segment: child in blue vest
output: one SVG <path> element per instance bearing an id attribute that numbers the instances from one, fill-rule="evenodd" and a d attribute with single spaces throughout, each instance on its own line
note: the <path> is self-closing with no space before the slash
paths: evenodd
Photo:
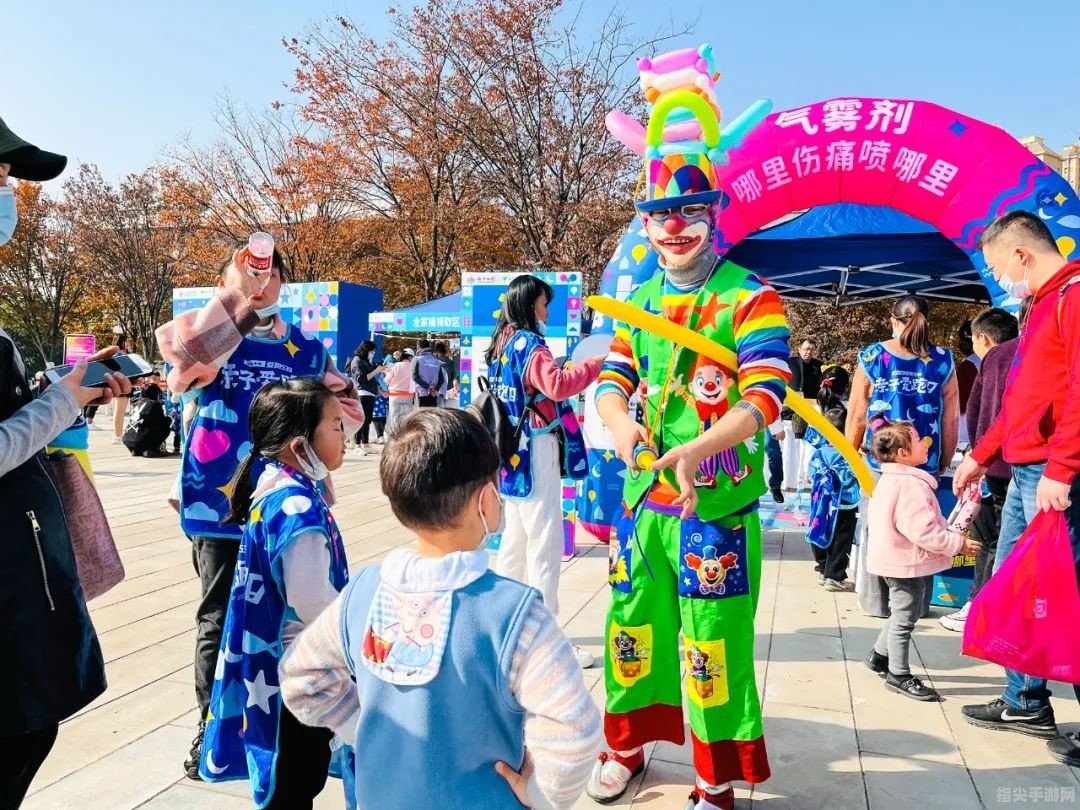
<path id="1" fill-rule="evenodd" d="M 811 496 L 810 521 L 807 531 L 807 539 L 811 546 L 815 561 L 815 570 L 819 575 L 819 582 L 826 590 L 836 592 L 850 590 L 847 584 L 847 571 L 855 533 L 860 495 L 859 485 L 851 466 L 836 449 L 824 441 L 823 436 L 810 460 Z M 841 404 L 824 411 L 825 419 L 843 434 L 848 412 Z"/>
<path id="2" fill-rule="evenodd" d="M 244 525 L 207 718 L 199 772 L 204 781 L 249 779 L 256 808 L 308 809 L 324 787 L 331 756 L 331 731 L 303 726 L 281 703 L 277 664 L 293 639 L 333 601 L 349 579 L 342 538 L 317 483 L 344 463 L 346 434 L 339 400 L 320 381 L 301 378 L 268 383 L 253 399 L 249 419 L 252 448 L 232 479 L 228 522 Z M 263 468 L 255 484 L 256 464 Z"/>
<path id="3" fill-rule="evenodd" d="M 157 330 L 158 347 L 169 366 L 168 387 L 185 402 L 185 438 L 174 507 L 179 511 L 182 531 L 192 542 L 192 555 L 203 591 L 198 605 L 195 659 L 195 692 L 202 719 L 184 767 L 187 777 L 198 780 L 204 722 L 209 702 L 241 533 L 239 525 L 222 523 L 228 511 L 227 487 L 241 461 L 250 454 L 248 415 L 254 396 L 268 382 L 299 377 L 318 377 L 341 398 L 347 428 L 355 432 L 364 419 L 353 382 L 339 372 L 322 341 L 282 319 L 280 299 L 288 270 L 278 250 L 274 250 L 269 271 L 251 268 L 245 246 L 237 245 L 226 252 L 218 268 L 218 290 L 203 308 L 185 311 Z"/>
<path id="4" fill-rule="evenodd" d="M 534 589 L 489 571 L 486 545 L 501 528 L 503 511 L 497 476 L 500 460 L 495 444 L 481 423 L 463 411 L 427 409 L 412 414 L 391 434 L 380 462 L 382 487 L 398 520 L 417 534 L 417 548 L 392 551 L 380 565 L 363 568 L 338 599 L 296 641 L 281 664 L 281 693 L 288 708 L 304 723 L 333 728 L 343 740 L 354 741 L 357 807 L 396 810 L 431 807 L 508 808 L 524 805 L 536 808 L 571 806 L 582 792 L 601 742 L 600 715 L 586 689 L 570 643 Z"/>

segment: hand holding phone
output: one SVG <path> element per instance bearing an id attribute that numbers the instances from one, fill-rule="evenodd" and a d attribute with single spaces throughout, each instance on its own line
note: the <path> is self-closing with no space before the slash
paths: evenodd
<path id="1" fill-rule="evenodd" d="M 108 386 L 107 377 L 125 377 L 130 380 L 145 377 L 154 373 L 153 367 L 137 354 L 127 354 L 117 355 L 113 352 L 111 356 L 105 356 L 100 359 L 96 355 L 88 360 L 81 382 L 82 387 L 103 388 Z M 45 377 L 52 383 L 58 383 L 77 367 L 69 365 L 56 367 L 46 370 Z"/>
<path id="2" fill-rule="evenodd" d="M 71 367 L 69 372 L 60 379 L 59 384 L 69 389 L 81 407 L 85 407 L 89 405 L 106 405 L 116 397 L 129 395 L 131 391 L 131 382 L 124 375 L 105 373 L 102 386 L 88 387 L 82 384 L 87 374 L 89 363 L 83 360 Z"/>

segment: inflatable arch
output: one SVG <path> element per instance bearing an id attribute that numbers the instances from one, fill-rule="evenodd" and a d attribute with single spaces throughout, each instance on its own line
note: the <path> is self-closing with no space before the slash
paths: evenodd
<path id="1" fill-rule="evenodd" d="M 979 236 L 994 218 L 1012 210 L 1036 211 L 1050 229 L 1063 256 L 1080 259 L 1080 201 L 1067 182 L 1004 130 L 929 102 L 897 99 L 838 98 L 771 114 L 730 151 L 728 163 L 719 169 L 723 193 L 716 225 L 719 251 L 722 255 L 747 236 L 788 214 L 817 206 L 842 202 L 891 207 L 934 226 L 968 255 L 996 304 L 1015 311 L 1019 302 L 1007 298 L 991 276 L 978 249 Z M 593 475 L 586 482 L 578 508 L 582 525 L 602 538 L 608 536 L 614 510 L 619 506 L 623 466 L 604 442 L 603 427 L 587 425 Z M 638 219 L 633 220 L 603 273 L 599 293 L 622 300 L 657 270 L 657 256 L 651 249 Z M 613 324 L 601 315 L 593 319 L 593 333 L 613 332 Z"/>

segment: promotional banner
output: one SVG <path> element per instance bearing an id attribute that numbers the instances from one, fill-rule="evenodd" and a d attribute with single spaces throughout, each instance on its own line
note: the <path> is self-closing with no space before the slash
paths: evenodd
<path id="1" fill-rule="evenodd" d="M 63 365 L 70 365 L 92 356 L 96 351 L 96 339 L 94 335 L 76 334 L 64 336 L 64 354 Z"/>

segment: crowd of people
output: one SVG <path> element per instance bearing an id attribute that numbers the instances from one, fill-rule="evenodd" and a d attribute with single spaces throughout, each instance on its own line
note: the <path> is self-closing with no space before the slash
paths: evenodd
<path id="1" fill-rule="evenodd" d="M 174 425 L 184 444 L 173 501 L 200 583 L 193 662 L 200 721 L 183 769 L 191 780 L 247 780 L 258 808 L 311 808 L 331 771 L 343 777 L 349 807 L 407 808 L 425 805 L 567 807 L 584 791 L 599 803 L 615 802 L 644 768 L 648 742 L 684 743 L 686 703 L 695 771 L 689 810 L 734 810 L 734 782 L 760 783 L 771 776 L 754 667 L 754 623 L 762 561 L 759 499 L 768 492 L 783 503 L 785 481 L 810 485 L 813 558 L 822 588 L 847 592 L 852 568 L 862 609 L 886 621 L 865 661 L 891 691 L 922 702 L 940 698 L 910 667 L 911 632 L 928 611 L 930 579 L 962 552 L 977 557 L 976 590 L 995 575 L 1039 510 L 1063 511 L 1080 570 L 1080 335 L 1079 264 L 1065 261 L 1041 218 L 1024 211 L 1004 215 L 982 233 L 982 252 L 1003 289 L 1028 304 L 1020 320 L 992 307 L 970 323 L 971 370 L 930 340 L 930 307 L 918 295 L 901 296 L 891 310 L 891 336 L 860 351 L 854 372 L 822 365 L 811 337 L 793 353 L 778 293 L 756 274 L 718 257 L 712 230 L 720 194 L 711 173 L 678 171 L 667 186 L 649 185 L 637 208 L 661 269 L 630 296 L 634 306 L 703 335 L 719 348 L 708 358 L 632 324 L 618 324 L 609 353 L 565 368 L 555 361 L 544 337 L 553 289 L 529 273 L 512 280 L 481 370 L 503 421 L 498 429 L 454 407 L 458 372 L 445 344 L 425 341 L 376 361 L 376 344 L 365 340 L 342 371 L 322 343 L 281 318 L 278 298 L 289 269 L 277 249 L 263 270 L 243 243 L 222 254 L 212 301 L 158 329 L 169 394 L 151 377 L 122 440 L 134 455 L 158 453 Z M 0 330 L 0 511 L 14 535 L 6 544 L 7 662 L 0 670 L 3 807 L 17 807 L 56 739 L 58 725 L 106 690 L 104 663 L 75 569 L 67 511 L 49 477 L 46 453 L 90 408 L 131 397 L 131 381 L 107 374 L 104 387 L 84 388 L 85 362 L 35 396 L 16 345 Z M 600 716 L 581 673 L 596 662 L 560 628 L 558 590 L 562 545 L 561 480 L 589 474 L 573 399 L 595 382 L 597 407 L 627 468 L 622 514 L 609 553 L 610 610 L 604 637 L 605 708 Z M 363 455 L 382 442 L 378 477 L 391 509 L 417 542 L 350 576 L 331 474 L 343 465 L 350 440 Z M 1059 735 L 1046 681 L 1009 670 L 1001 698 L 962 709 L 973 725 L 1045 738 L 1054 758 L 1080 768 L 1080 736 Z M 876 484 L 872 498 L 860 492 L 852 462 L 782 403 L 788 386 L 817 403 L 825 419 L 864 452 Z M 961 444 L 961 412 L 972 447 L 951 477 L 958 497 L 981 487 L 985 504 L 970 536 L 943 516 L 934 492 Z M 41 180 L 61 173 L 63 158 L 29 147 L 0 157 L 0 200 L 10 176 Z M 494 572 L 486 550 L 497 535 L 502 541 Z M 942 620 L 962 627 L 964 611 Z"/>

